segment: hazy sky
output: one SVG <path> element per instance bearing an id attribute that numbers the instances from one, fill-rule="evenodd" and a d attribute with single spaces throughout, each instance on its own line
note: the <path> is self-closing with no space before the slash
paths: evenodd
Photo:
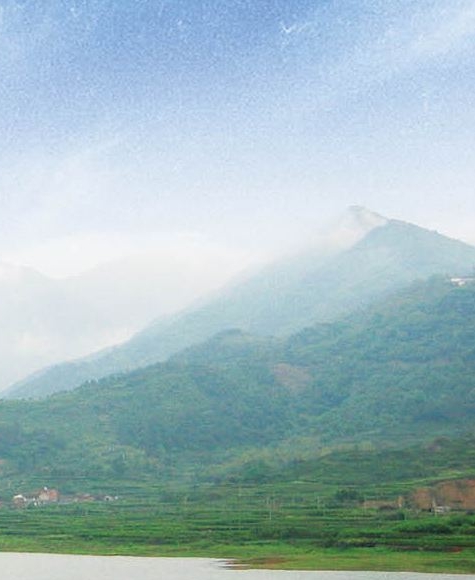
<path id="1" fill-rule="evenodd" d="M 56 274 L 73 272 L 103 259 L 158 243 L 172 250 L 177 239 L 189 252 L 242 251 L 245 260 L 306 237 L 351 204 L 361 204 L 390 217 L 396 217 L 475 242 L 475 0 L 0 0 L 0 259 L 24 261 Z"/>

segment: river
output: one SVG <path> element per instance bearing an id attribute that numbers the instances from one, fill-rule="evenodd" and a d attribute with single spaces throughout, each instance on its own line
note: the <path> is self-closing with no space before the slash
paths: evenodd
<path id="1" fill-rule="evenodd" d="M 453 580 L 461 580 L 461 575 L 375 572 L 324 572 L 245 570 L 234 570 L 225 568 L 224 562 L 218 560 L 190 558 L 144 558 L 83 556 L 0 553 L 0 580 L 272 580 Z M 465 575 L 463 580 L 475 580 L 475 575 Z"/>

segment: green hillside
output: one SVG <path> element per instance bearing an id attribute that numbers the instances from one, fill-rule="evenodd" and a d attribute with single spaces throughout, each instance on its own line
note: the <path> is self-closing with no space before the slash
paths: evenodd
<path id="1" fill-rule="evenodd" d="M 6 460 L 2 468 L 10 473 L 42 473 L 54 477 L 70 478 L 95 476 L 128 477 L 142 473 L 164 473 L 173 466 L 185 470 L 199 464 L 210 465 L 235 461 L 247 454 L 259 454 L 269 450 L 286 450 L 287 456 L 296 458 L 330 445 L 367 442 L 403 446 L 417 440 L 471 431 L 475 414 L 475 284 L 458 287 L 442 277 L 417 284 L 380 303 L 336 323 L 315 325 L 286 340 L 254 338 L 239 331 L 228 331 L 186 351 L 170 360 L 132 373 L 91 382 L 78 389 L 37 402 L 2 402 L 0 406 L 0 456 Z"/>
<path id="2" fill-rule="evenodd" d="M 166 319 L 158 321 L 122 345 L 79 361 L 59 365 L 35 375 L 16 385 L 6 395 L 10 397 L 41 397 L 56 391 L 71 389 L 86 381 L 148 365 L 167 358 L 182 349 L 205 340 L 217 333 L 230 328 L 239 328 L 245 332 L 263 336 L 286 336 L 314 323 L 332 321 L 361 308 L 417 280 L 422 280 L 434 274 L 459 275 L 470 272 L 475 261 L 475 248 L 410 224 L 393 220 L 371 230 L 363 239 L 347 250 L 329 256 L 310 252 L 278 264 L 223 292 L 209 302 Z"/>
<path id="3" fill-rule="evenodd" d="M 457 287 L 445 279 L 437 278 L 424 283 L 418 283 L 389 301 L 379 304 L 360 314 L 336 324 L 315 326 L 290 339 L 285 357 L 296 365 L 311 368 L 312 384 L 305 394 L 313 414 L 323 404 L 327 410 L 318 422 L 318 429 L 333 436 L 355 436 L 362 432 L 372 433 L 375 437 L 389 433 L 398 433 L 402 436 L 458 431 L 468 427 L 475 414 L 475 380 L 473 372 L 475 361 L 475 286 Z"/>

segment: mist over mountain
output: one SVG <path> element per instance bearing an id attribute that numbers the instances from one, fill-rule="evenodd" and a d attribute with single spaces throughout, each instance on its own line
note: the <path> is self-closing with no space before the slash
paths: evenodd
<path id="1" fill-rule="evenodd" d="M 152 364 L 224 330 L 234 328 L 260 336 L 285 336 L 317 322 L 328 322 L 360 309 L 416 280 L 423 279 L 435 274 L 456 275 L 470 272 L 475 261 L 475 248 L 439 234 L 405 222 L 387 219 L 360 207 L 352 207 L 343 218 L 339 226 L 319 242 L 317 247 L 281 261 L 223 290 L 207 301 L 171 316 L 159 319 L 124 344 L 90 356 L 85 359 L 59 365 L 38 373 L 15 385 L 7 392 L 7 396 L 22 397 L 40 397 L 59 390 L 71 389 L 86 381 Z"/>
<path id="2" fill-rule="evenodd" d="M 153 248 L 146 254 L 140 254 L 101 265 L 77 275 L 64 278 L 51 278 L 32 269 L 5 263 L 0 263 L 0 325 L 2 329 L 0 340 L 0 389 L 45 366 L 87 354 L 93 351 L 124 341 L 158 315 L 172 312 L 184 307 L 201 295 L 219 286 L 236 271 L 236 263 L 226 263 L 224 257 L 215 256 L 216 263 L 208 263 L 199 255 L 195 259 L 178 257 L 172 262 Z"/>
<path id="3" fill-rule="evenodd" d="M 65 357 L 70 356 L 74 353 L 84 352 L 91 343 L 88 327 L 95 325 L 95 317 L 84 308 L 80 300 L 73 301 L 71 296 L 64 292 L 61 285 L 33 270 L 2 263 L 0 267 L 0 322 L 2 329 L 0 344 L 2 354 L 1 361 L 0 383 L 4 386 L 21 375 L 55 359 L 58 353 Z M 94 330 L 97 341 L 102 342 L 96 335 L 106 330 L 100 327 L 101 319 Z M 83 325 L 83 331 L 79 336 L 75 330 L 80 319 Z"/>

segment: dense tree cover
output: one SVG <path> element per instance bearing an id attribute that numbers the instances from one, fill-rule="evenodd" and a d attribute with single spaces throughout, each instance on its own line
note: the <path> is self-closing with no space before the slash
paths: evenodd
<path id="1" fill-rule="evenodd" d="M 475 315 L 475 286 L 456 287 L 444 278 L 434 278 L 427 282 L 420 282 L 393 297 L 337 324 L 311 327 L 288 341 L 287 358 L 294 364 L 310 367 L 314 379 L 306 394 L 308 406 L 322 401 L 327 406 L 327 413 L 319 420 L 319 428 L 332 436 L 347 434 L 353 436 L 361 432 L 391 433 L 409 435 L 411 429 L 414 433 L 454 431 L 459 426 L 461 430 L 466 429 L 475 415 L 475 377 L 474 373 Z"/>
<path id="2" fill-rule="evenodd" d="M 3 401 L 0 405 L 0 454 L 3 473 L 43 474 L 55 478 L 106 476 L 121 478 L 146 474 L 163 474 L 168 470 L 197 464 L 230 463 L 257 474 L 265 469 L 264 451 L 271 455 L 285 448 L 287 456 L 296 459 L 306 453 L 318 457 L 323 447 L 346 442 L 361 443 L 365 441 L 401 446 L 420 438 L 458 434 L 472 430 L 475 413 L 474 333 L 475 325 L 475 284 L 458 288 L 442 277 L 417 284 L 391 298 L 338 322 L 313 326 L 286 340 L 255 338 L 238 330 L 226 332 L 163 363 L 141 370 L 89 383 L 76 390 L 35 402 Z M 246 465 L 245 456 L 258 457 Z"/>
<path id="3" fill-rule="evenodd" d="M 210 467 L 209 474 L 217 482 L 253 483 L 276 482 L 311 481 L 317 482 L 323 488 L 342 490 L 364 490 L 366 497 L 395 497 L 408 491 L 407 483 L 420 486 L 432 481 L 467 477 L 473 478 L 475 474 L 475 434 L 470 434 L 456 438 L 439 437 L 427 442 L 414 444 L 402 448 L 395 444 L 386 443 L 379 447 L 358 443 L 347 444 L 330 448 L 321 448 L 317 455 L 298 458 L 262 452 L 250 458 L 243 455 L 232 464 L 217 467 Z"/>

